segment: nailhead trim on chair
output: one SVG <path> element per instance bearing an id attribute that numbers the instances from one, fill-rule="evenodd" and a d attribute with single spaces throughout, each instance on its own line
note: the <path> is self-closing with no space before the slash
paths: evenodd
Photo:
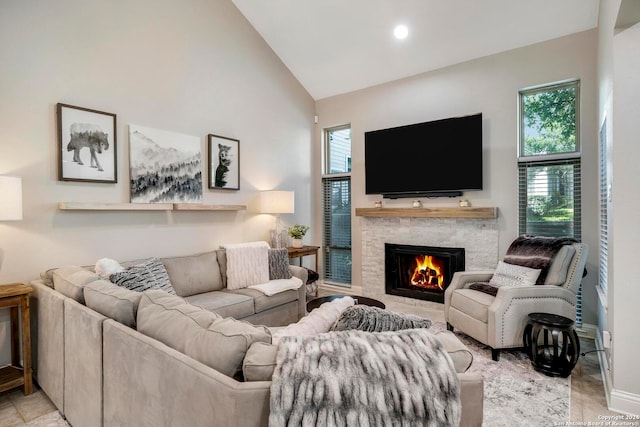
<path id="1" fill-rule="evenodd" d="M 562 300 L 567 302 L 575 307 L 575 304 L 571 301 L 570 301 L 565 298 L 554 296 L 542 296 L 540 297 L 522 297 L 518 298 L 518 297 L 512 299 L 501 317 L 501 343 L 504 342 L 504 328 L 505 324 L 504 320 L 505 316 L 504 316 L 510 309 L 512 305 L 514 300 L 524 300 L 547 299 L 557 299 Z M 511 348 L 511 346 L 506 347 L 495 347 L 498 348 Z M 512 347 L 517 347 L 516 345 Z"/>

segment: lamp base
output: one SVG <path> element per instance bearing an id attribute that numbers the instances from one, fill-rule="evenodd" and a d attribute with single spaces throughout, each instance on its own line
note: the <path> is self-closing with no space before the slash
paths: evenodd
<path id="1" fill-rule="evenodd" d="M 287 245 L 287 231 L 285 230 L 280 230 L 280 232 L 277 232 L 277 230 L 271 229 L 270 231 L 271 247 L 274 248 L 285 248 Z"/>

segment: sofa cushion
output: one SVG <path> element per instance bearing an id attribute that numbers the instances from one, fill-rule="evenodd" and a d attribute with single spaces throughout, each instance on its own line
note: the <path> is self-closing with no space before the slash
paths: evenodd
<path id="1" fill-rule="evenodd" d="M 486 323 L 488 322 L 488 309 L 495 299 L 496 298 L 485 293 L 469 289 L 459 289 L 454 291 L 451 297 L 451 302 L 450 306 L 455 308 L 467 314 L 471 317 Z"/>
<path id="2" fill-rule="evenodd" d="M 255 342 L 271 343 L 271 336 L 269 330 L 263 326 L 255 326 L 247 322 L 229 318 L 218 318 L 207 328 L 194 328 L 189 331 L 186 341 L 185 354 L 205 364 L 230 377 L 236 377 L 241 373 L 243 360 L 250 346 Z"/>
<path id="3" fill-rule="evenodd" d="M 565 283 L 567 276 L 569 266 L 576 252 L 574 245 L 564 245 L 558 252 L 552 261 L 544 283 L 546 285 L 561 285 Z"/>
<path id="4" fill-rule="evenodd" d="M 276 366 L 276 359 L 278 346 L 275 344 L 270 344 L 258 342 L 251 345 L 247 353 L 243 362 L 243 372 L 245 381 L 270 381 Z M 450 331 L 440 331 L 435 334 L 452 361 L 455 369 L 457 373 L 463 373 L 467 371 L 473 362 L 473 355 L 469 349 Z M 273 333 L 277 333 L 279 328 L 270 328 Z"/>
<path id="5" fill-rule="evenodd" d="M 291 272 L 289 268 L 289 263 L 288 250 L 285 248 L 270 248 L 268 251 L 269 275 L 269 280 L 286 279 L 290 279 L 292 276 Z"/>
<path id="6" fill-rule="evenodd" d="M 260 342 L 254 342 L 249 348 L 244 358 L 242 370 L 245 381 L 271 381 L 272 376 L 276 365 L 277 345 Z"/>
<path id="7" fill-rule="evenodd" d="M 114 273 L 109 276 L 109 280 L 119 286 L 121 286 L 133 291 L 142 292 L 149 289 L 159 289 L 171 294 L 176 294 L 173 288 L 165 267 L 160 259 L 156 258 L 150 258 L 140 263 L 127 268 L 121 272 Z"/>
<path id="8" fill-rule="evenodd" d="M 139 304 L 137 316 L 137 330 L 142 333 L 163 343 L 185 354 L 186 341 L 189 334 L 195 329 L 207 328 L 220 316 L 212 312 L 187 303 L 180 297 L 169 294 L 161 290 L 148 290 L 143 293 Z"/>
<path id="9" fill-rule="evenodd" d="M 53 285 L 55 289 L 64 295 L 84 305 L 84 296 L 83 289 L 87 284 L 100 279 L 98 275 L 80 266 L 65 266 L 53 270 L 52 275 Z"/>
<path id="10" fill-rule="evenodd" d="M 252 297 L 245 295 L 222 291 L 214 291 L 185 297 L 185 300 L 191 304 L 202 308 L 206 310 L 214 312 L 223 317 L 233 317 L 237 319 L 246 317 L 255 314 L 254 301 Z"/>
<path id="11" fill-rule="evenodd" d="M 276 307 L 298 299 L 298 290 L 289 290 L 278 293 L 271 296 L 268 296 L 258 290 L 247 288 L 234 290 L 227 290 L 226 292 L 250 297 L 253 301 L 254 305 L 255 313 L 259 313 L 274 307 Z"/>
<path id="12" fill-rule="evenodd" d="M 197 294 L 219 290 L 223 287 L 216 251 L 213 251 L 197 255 L 176 257 L 163 258 L 162 261 L 166 269 L 172 285 L 177 295 L 185 297 Z"/>
<path id="13" fill-rule="evenodd" d="M 84 288 L 84 295 L 86 306 L 94 310 L 127 326 L 134 328 L 136 327 L 136 317 L 139 303 L 143 293 L 132 291 L 116 285 L 106 280 L 98 280 L 87 284 Z"/>

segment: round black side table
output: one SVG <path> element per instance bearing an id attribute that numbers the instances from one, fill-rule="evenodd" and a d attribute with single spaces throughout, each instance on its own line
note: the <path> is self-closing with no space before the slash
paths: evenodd
<path id="1" fill-rule="evenodd" d="M 562 316 L 545 313 L 531 313 L 523 334 L 523 344 L 534 369 L 549 376 L 568 377 L 575 366 L 579 356 L 580 346 L 578 337 L 574 327 L 574 321 Z"/>

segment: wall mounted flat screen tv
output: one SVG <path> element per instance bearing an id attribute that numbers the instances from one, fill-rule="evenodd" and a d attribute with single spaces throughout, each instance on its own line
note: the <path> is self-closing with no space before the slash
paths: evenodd
<path id="1" fill-rule="evenodd" d="M 462 195 L 462 191 L 483 189 L 483 162 L 482 113 L 365 132 L 365 194 L 380 194 L 386 198 L 415 197 L 454 197 Z"/>

